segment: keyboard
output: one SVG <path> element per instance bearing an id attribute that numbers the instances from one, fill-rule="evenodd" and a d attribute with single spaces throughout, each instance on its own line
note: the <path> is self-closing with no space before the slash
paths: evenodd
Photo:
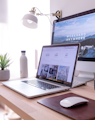
<path id="1" fill-rule="evenodd" d="M 37 80 L 28 80 L 30 81 L 26 80 L 25 81 L 21 81 L 23 82 L 30 85 L 37 87 L 44 90 L 50 89 L 59 88 L 61 86 L 58 86 L 47 83 Z"/>

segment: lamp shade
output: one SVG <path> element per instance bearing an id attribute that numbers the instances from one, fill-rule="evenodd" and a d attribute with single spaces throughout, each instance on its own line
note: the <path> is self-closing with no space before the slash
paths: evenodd
<path id="1" fill-rule="evenodd" d="M 37 28 L 38 24 L 38 20 L 36 16 L 34 14 L 31 13 L 29 14 L 24 15 L 23 19 L 22 17 L 22 24 L 26 27 L 34 29 Z"/>

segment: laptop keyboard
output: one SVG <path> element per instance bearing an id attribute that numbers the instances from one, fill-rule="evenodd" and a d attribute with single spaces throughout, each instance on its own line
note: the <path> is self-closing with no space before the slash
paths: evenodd
<path id="1" fill-rule="evenodd" d="M 61 86 L 58 86 L 47 83 L 41 81 L 35 80 L 31 80 L 27 81 L 28 80 L 24 81 L 21 81 L 28 84 L 39 88 L 45 90 L 50 89 L 59 88 Z"/>

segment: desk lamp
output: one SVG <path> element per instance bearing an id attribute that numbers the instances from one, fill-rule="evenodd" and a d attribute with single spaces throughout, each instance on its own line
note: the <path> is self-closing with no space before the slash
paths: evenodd
<path id="1" fill-rule="evenodd" d="M 43 14 L 37 7 L 34 7 L 29 11 L 30 13 L 24 15 L 24 18 L 23 16 L 22 21 L 23 25 L 29 28 L 30 28 L 34 29 L 38 27 L 38 20 L 36 16 L 35 15 L 35 14 L 41 16 L 47 16 L 48 18 L 48 15 L 56 16 L 58 19 L 62 18 L 62 11 L 58 11 L 60 10 L 56 11 L 56 13 L 47 14 Z M 40 12 L 41 13 L 36 13 L 36 9 Z"/>

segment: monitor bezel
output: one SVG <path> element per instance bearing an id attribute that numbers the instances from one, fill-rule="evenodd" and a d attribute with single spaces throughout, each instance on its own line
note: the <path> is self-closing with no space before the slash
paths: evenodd
<path id="1" fill-rule="evenodd" d="M 53 41 L 54 31 L 54 27 L 56 22 L 60 22 L 66 20 L 73 18 L 79 17 L 85 15 L 93 13 L 95 13 L 95 9 L 90 9 L 92 10 L 89 10 L 75 14 L 69 16 L 59 19 L 53 21 L 52 35 L 51 44 L 52 46 L 54 44 Z M 78 60 L 81 61 L 85 61 L 94 62 L 95 60 L 95 58 L 90 58 L 78 57 Z M 60 43 L 63 44 L 65 43 Z M 57 44 L 55 44 L 55 45 L 56 45 Z"/>

